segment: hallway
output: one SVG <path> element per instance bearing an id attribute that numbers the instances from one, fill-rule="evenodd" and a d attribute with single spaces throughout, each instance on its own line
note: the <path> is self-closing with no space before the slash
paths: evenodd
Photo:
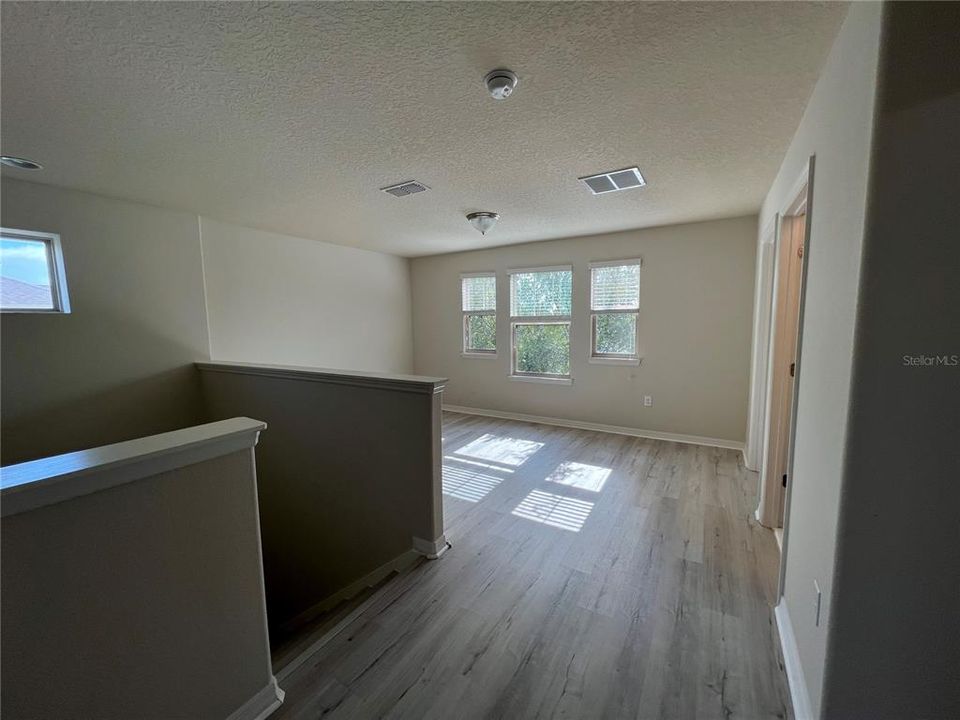
<path id="1" fill-rule="evenodd" d="M 452 548 L 438 561 L 424 563 L 384 587 L 364 613 L 281 683 L 288 696 L 275 718 L 732 718 L 792 718 L 773 616 L 778 556 L 774 535 L 754 521 L 756 475 L 744 469 L 739 452 L 609 434 L 444 413 L 444 496 L 447 532 Z"/>

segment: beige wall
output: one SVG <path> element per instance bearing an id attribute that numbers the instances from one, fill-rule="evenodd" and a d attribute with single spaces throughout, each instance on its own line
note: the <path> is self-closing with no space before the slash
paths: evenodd
<path id="1" fill-rule="evenodd" d="M 2 387 L 2 464 L 121 441 L 194 424 L 202 419 L 198 380 L 191 363 L 209 357 L 197 216 L 6 178 L 2 179 L 2 222 L 4 227 L 60 233 L 72 312 L 66 315 L 5 313 L 0 319 Z"/>
<path id="2" fill-rule="evenodd" d="M 203 218 L 201 222 L 204 268 L 213 359 L 404 373 L 412 372 L 411 313 L 409 267 L 408 260 L 379 253 L 238 227 Z"/>
<path id="3" fill-rule="evenodd" d="M 756 217 L 739 218 L 529 244 L 413 259 L 415 369 L 417 373 L 449 377 L 444 403 L 487 409 L 738 441 L 745 435 L 756 229 Z M 571 336 L 571 386 L 510 381 L 509 284 L 506 269 L 573 263 L 573 312 Z M 643 257 L 639 343 L 644 360 L 639 367 L 589 364 L 589 261 Z M 460 272 L 498 271 L 498 357 L 494 360 L 461 357 Z M 653 396 L 653 407 L 643 407 L 643 395 Z"/>
<path id="4" fill-rule="evenodd" d="M 793 199 L 790 195 L 810 156 L 816 154 L 805 309 L 799 371 L 794 470 L 788 521 L 788 537 L 784 600 L 790 616 L 814 716 L 819 716 L 831 597 L 838 514 L 849 404 L 851 363 L 863 236 L 881 10 L 877 3 L 853 3 L 843 25 L 797 131 L 760 213 L 761 228 Z M 814 623 L 814 581 L 818 582 L 823 594 L 820 626 Z"/>
<path id="5" fill-rule="evenodd" d="M 225 718 L 269 685 L 272 678 L 264 608 L 253 453 L 248 449 L 2 519 L 2 711 L 5 718 L 60 718 L 64 720 L 107 720 L 193 718 Z"/>

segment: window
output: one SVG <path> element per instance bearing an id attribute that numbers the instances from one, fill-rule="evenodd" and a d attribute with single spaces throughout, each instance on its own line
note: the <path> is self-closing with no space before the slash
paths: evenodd
<path id="1" fill-rule="evenodd" d="M 621 362 L 636 363 L 639 359 L 637 333 L 639 304 L 640 260 L 623 260 L 591 264 L 591 360 L 597 362 Z"/>
<path id="2" fill-rule="evenodd" d="M 461 276 L 461 293 L 463 324 L 463 354 L 485 357 L 496 357 L 496 279 L 494 273 L 478 273 Z"/>
<path id="3" fill-rule="evenodd" d="M 570 266 L 511 271 L 511 302 L 512 376 L 519 378 L 527 377 L 570 381 L 570 344 L 572 273 Z"/>
<path id="4" fill-rule="evenodd" d="M 59 237 L 53 234 L 9 229 L 0 229 L 0 310 L 7 312 L 28 312 L 67 313 L 69 309 Z"/>

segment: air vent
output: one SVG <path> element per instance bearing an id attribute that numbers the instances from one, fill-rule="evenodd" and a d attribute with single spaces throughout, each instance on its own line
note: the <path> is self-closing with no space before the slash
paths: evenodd
<path id="1" fill-rule="evenodd" d="M 637 166 L 620 170 L 607 172 L 578 178 L 587 185 L 594 194 L 603 194 L 632 188 L 643 187 L 646 183 Z"/>
<path id="2" fill-rule="evenodd" d="M 382 188 L 381 190 L 396 197 L 401 197 L 422 192 L 430 189 L 425 185 L 415 181 L 409 181 Z"/>

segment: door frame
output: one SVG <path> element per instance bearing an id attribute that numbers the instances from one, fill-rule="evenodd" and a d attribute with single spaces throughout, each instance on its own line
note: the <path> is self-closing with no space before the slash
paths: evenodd
<path id="1" fill-rule="evenodd" d="M 789 518 L 792 493 L 796 422 L 802 364 L 803 329 L 813 214 L 815 155 L 811 155 L 807 164 L 788 192 L 787 201 L 760 235 L 757 299 L 758 311 L 755 320 L 756 339 L 753 358 L 757 371 L 751 391 L 750 412 L 750 434 L 746 456 L 747 465 L 752 461 L 759 470 L 757 520 L 762 523 L 763 517 L 770 517 L 766 503 L 778 502 L 782 494 L 767 492 L 764 483 L 768 481 L 768 441 L 772 419 L 773 347 L 779 278 L 778 273 L 782 243 L 783 218 L 795 214 L 798 209 L 798 201 L 805 190 L 806 216 L 803 245 L 804 249 L 801 268 L 801 283 L 797 324 L 796 363 L 790 412 L 789 445 L 787 462 L 788 484 L 783 498 L 784 506 L 778 596 L 782 595 L 789 534 Z"/>
<path id="2" fill-rule="evenodd" d="M 787 464 L 788 480 L 784 502 L 783 521 L 783 532 L 778 583 L 778 602 L 784 590 L 789 533 L 789 522 L 792 493 L 794 482 L 794 469 L 796 442 L 796 432 L 802 364 L 803 335 L 808 276 L 813 220 L 814 199 L 815 155 L 811 155 L 805 172 L 806 180 L 806 217 L 804 233 L 802 266 L 798 316 L 798 329 L 796 345 L 795 375 L 793 381 L 793 390 L 789 437 L 790 439 Z"/>

